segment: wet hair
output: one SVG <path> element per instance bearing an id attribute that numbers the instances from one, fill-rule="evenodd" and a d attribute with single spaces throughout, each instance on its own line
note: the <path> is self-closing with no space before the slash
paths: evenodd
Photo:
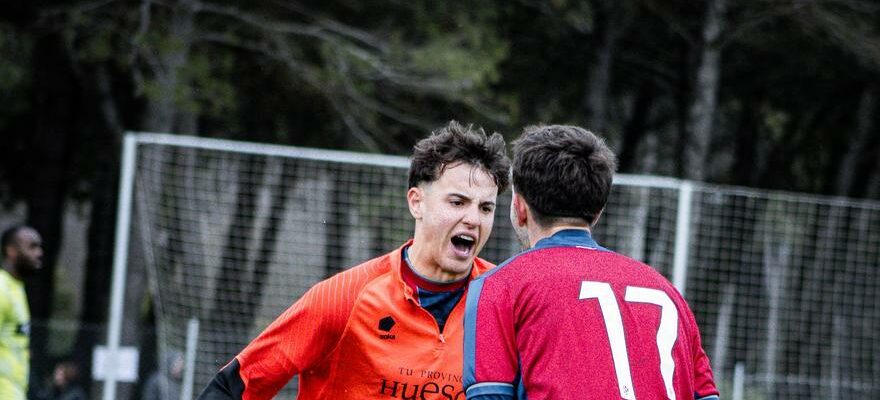
<path id="1" fill-rule="evenodd" d="M 5 229 L 0 236 L 0 253 L 4 259 L 7 255 L 6 252 L 8 246 L 16 242 L 18 232 L 27 227 L 26 225 L 22 224 L 15 224 Z"/>
<path id="2" fill-rule="evenodd" d="M 434 132 L 428 137 L 415 144 L 409 173 L 408 188 L 415 187 L 424 182 L 429 183 L 438 180 L 446 168 L 462 163 L 466 163 L 482 168 L 491 176 L 498 188 L 498 194 L 506 190 L 509 184 L 509 172 L 510 162 L 506 154 L 504 138 L 497 132 L 488 136 L 482 128 L 475 128 L 471 125 L 464 126 L 455 121 L 450 121 L 448 125 Z"/>
<path id="3" fill-rule="evenodd" d="M 581 127 L 562 125 L 532 126 L 525 128 L 523 134 L 513 144 L 513 158 L 512 177 L 514 190 L 523 197 L 533 212 L 536 224 L 547 226 L 562 218 L 579 218 L 591 225 L 605 206 L 611 189 L 613 175 L 616 169 L 616 157 L 601 138 Z"/>

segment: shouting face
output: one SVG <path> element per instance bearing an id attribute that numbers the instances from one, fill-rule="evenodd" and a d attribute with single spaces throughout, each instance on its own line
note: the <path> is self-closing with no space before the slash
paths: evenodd
<path id="1" fill-rule="evenodd" d="M 467 163 L 458 163 L 446 167 L 439 178 L 435 181 L 410 188 L 407 194 L 410 211 L 415 219 L 415 240 L 409 251 L 410 259 L 418 273 L 427 278 L 438 281 L 449 281 L 461 278 L 468 274 L 475 258 L 487 241 L 493 226 L 498 188 L 491 176 L 483 168 Z"/>

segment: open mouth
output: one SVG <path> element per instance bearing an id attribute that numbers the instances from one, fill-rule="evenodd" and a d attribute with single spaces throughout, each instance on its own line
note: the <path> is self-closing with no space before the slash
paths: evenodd
<path id="1" fill-rule="evenodd" d="M 476 242 L 475 238 L 469 235 L 461 234 L 452 237 L 451 242 L 455 251 L 459 256 L 464 257 L 468 257 L 471 253 L 474 247 Z"/>

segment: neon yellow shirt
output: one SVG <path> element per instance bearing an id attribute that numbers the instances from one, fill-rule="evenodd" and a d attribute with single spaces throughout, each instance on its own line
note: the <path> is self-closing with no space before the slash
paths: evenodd
<path id="1" fill-rule="evenodd" d="M 19 400 L 24 400 L 28 383 L 29 349 L 29 328 L 30 316 L 23 282 L 14 278 L 4 269 L 0 268 L 0 399 Z"/>

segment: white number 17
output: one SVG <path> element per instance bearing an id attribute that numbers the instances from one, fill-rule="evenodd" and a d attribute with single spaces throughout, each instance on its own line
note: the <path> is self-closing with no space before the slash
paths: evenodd
<path id="1" fill-rule="evenodd" d="M 608 335 L 611 352 L 621 397 L 628 400 L 636 400 L 633 386 L 623 325 L 619 307 L 612 288 L 607 282 L 582 281 L 579 299 L 597 299 L 601 310 Z M 672 400 L 676 399 L 672 383 L 673 374 L 675 366 L 672 356 L 672 349 L 677 337 L 678 312 L 674 304 L 667 294 L 660 290 L 640 287 L 628 286 L 626 290 L 625 301 L 637 303 L 647 303 L 660 306 L 661 310 L 660 325 L 658 329 L 656 338 L 660 359 L 660 369 L 668 398 Z"/>

